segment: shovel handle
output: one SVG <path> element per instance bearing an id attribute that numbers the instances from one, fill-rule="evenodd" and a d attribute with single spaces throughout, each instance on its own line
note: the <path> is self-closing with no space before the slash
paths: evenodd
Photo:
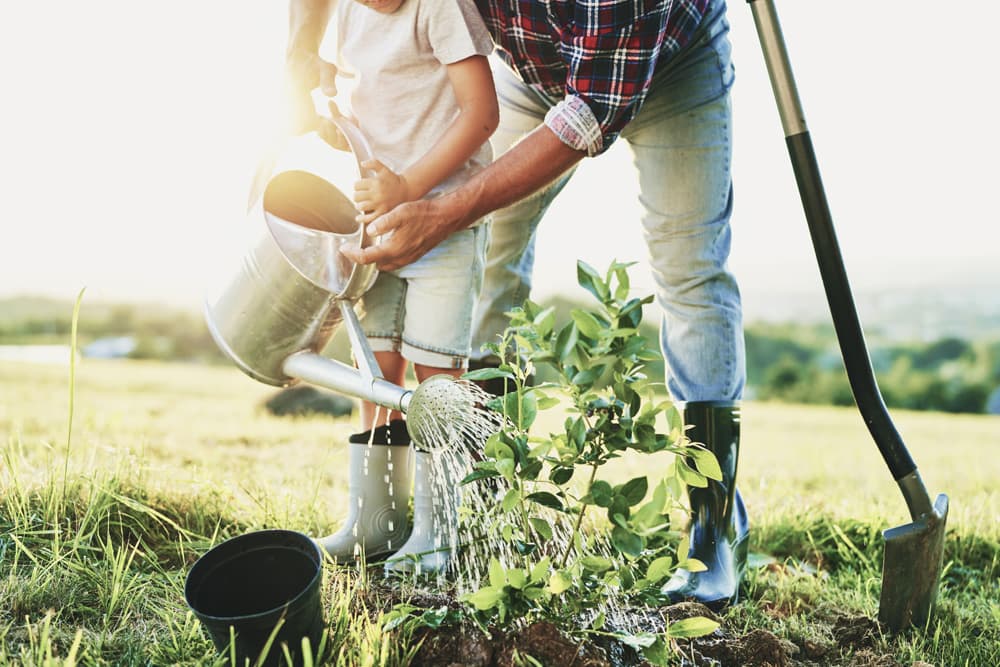
<path id="1" fill-rule="evenodd" d="M 782 123 L 789 153 L 847 374 L 857 406 L 894 479 L 898 482 L 916 471 L 916 466 L 889 415 L 876 381 L 834 229 L 815 154 L 798 95 L 780 27 L 772 0 L 749 0 Z"/>

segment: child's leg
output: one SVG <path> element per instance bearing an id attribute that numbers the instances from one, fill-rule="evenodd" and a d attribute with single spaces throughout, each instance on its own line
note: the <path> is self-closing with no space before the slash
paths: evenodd
<path id="1" fill-rule="evenodd" d="M 369 431 L 380 426 L 388 425 L 390 421 L 404 419 L 401 412 L 384 408 L 368 401 L 363 401 L 361 405 L 361 425 L 362 431 Z M 402 386 L 405 380 L 405 374 L 407 363 L 399 352 L 384 351 L 373 353 L 385 379 L 390 382 Z"/>
<path id="2" fill-rule="evenodd" d="M 472 311 L 481 286 L 487 231 L 483 226 L 455 233 L 416 262 L 397 272 L 407 283 L 403 331 L 400 341 L 401 354 L 413 364 L 417 379 L 422 382 L 433 375 L 444 374 L 458 378 L 465 372 L 468 362 L 471 332 Z M 413 529 L 410 537 L 385 566 L 388 573 L 441 573 L 452 561 L 451 554 L 460 544 L 458 512 L 461 482 L 469 465 L 462 447 L 427 450 L 436 443 L 414 442 L 415 471 L 413 490 Z"/>
<path id="3" fill-rule="evenodd" d="M 409 530 L 407 515 L 411 491 L 412 449 L 402 414 L 362 401 L 360 423 L 361 431 L 349 437 L 345 456 L 348 473 L 348 498 L 345 505 L 347 513 L 340 530 L 317 541 L 338 562 L 353 561 L 362 549 L 368 558 L 395 552 L 403 544 Z M 385 380 L 402 385 L 405 376 L 406 362 L 398 351 L 405 284 L 393 275 L 382 273 L 369 293 L 372 297 L 367 304 L 361 322 Z"/>
<path id="4" fill-rule="evenodd" d="M 418 381 L 421 382 L 432 376 L 442 374 L 451 376 L 458 379 L 468 370 L 464 368 L 458 369 L 434 367 L 414 363 L 414 372 Z"/>

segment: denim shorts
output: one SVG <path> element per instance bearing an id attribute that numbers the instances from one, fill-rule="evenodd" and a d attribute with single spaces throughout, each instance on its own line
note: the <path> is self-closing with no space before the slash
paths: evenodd
<path id="1" fill-rule="evenodd" d="M 373 351 L 397 351 L 410 362 L 435 368 L 458 369 L 467 367 L 471 344 L 472 316 L 482 285 L 490 224 L 484 223 L 454 233 L 414 263 L 392 272 L 381 272 L 362 300 L 361 324 Z"/>

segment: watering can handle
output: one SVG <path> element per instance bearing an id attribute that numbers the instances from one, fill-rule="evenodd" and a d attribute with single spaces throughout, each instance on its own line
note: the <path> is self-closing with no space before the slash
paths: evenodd
<path id="1" fill-rule="evenodd" d="M 351 345 L 352 352 L 362 377 L 366 380 L 382 379 L 384 376 L 364 333 L 352 303 L 346 300 L 339 300 L 338 302 Z"/>

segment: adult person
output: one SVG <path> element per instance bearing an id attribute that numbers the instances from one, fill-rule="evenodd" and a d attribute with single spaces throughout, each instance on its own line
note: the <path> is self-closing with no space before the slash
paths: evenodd
<path id="1" fill-rule="evenodd" d="M 664 588 L 672 599 L 694 599 L 718 608 L 736 600 L 746 552 L 747 519 L 743 503 L 735 487 L 739 444 L 739 404 L 745 381 L 741 304 L 737 284 L 727 267 L 732 205 L 730 91 L 733 81 L 725 0 L 519 0 L 476 0 L 505 67 L 495 68 L 494 76 L 501 108 L 500 126 L 492 139 L 497 161 L 442 198 L 405 203 L 367 225 L 370 233 L 383 238 L 377 246 L 349 251 L 350 258 L 389 271 L 415 261 L 446 236 L 493 212 L 493 226 L 482 297 L 477 311 L 475 344 L 493 340 L 506 324 L 503 313 L 529 295 L 534 256 L 534 230 L 582 158 L 598 156 L 620 137 L 629 143 L 638 174 L 643 230 L 662 314 L 661 337 L 668 391 L 681 406 L 691 439 L 705 444 L 719 459 L 724 479 L 689 492 L 692 515 L 690 556 L 707 564 L 704 572 L 679 571 Z M 326 0 L 290 0 L 293 9 L 288 61 L 294 75 L 315 51 L 317 23 L 309 16 L 323 10 Z M 303 100 L 309 77 L 299 75 L 295 97 Z M 580 219 L 583 234 L 589 221 Z"/>

